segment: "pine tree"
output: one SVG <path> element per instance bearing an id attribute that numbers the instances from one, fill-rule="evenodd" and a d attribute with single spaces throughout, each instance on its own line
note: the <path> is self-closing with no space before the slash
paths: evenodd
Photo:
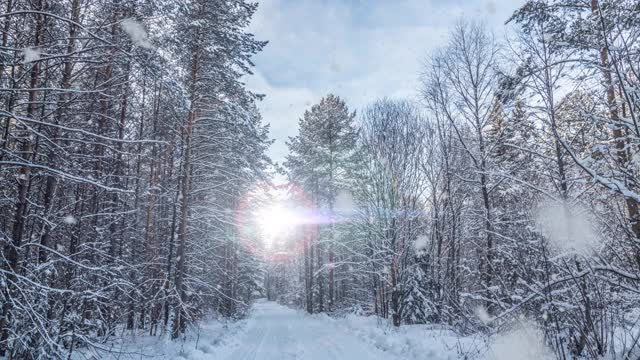
<path id="1" fill-rule="evenodd" d="M 321 232 L 320 225 L 316 225 L 315 233 L 316 237 L 314 245 L 316 257 L 318 298 L 318 311 L 325 311 L 324 289 L 325 281 L 328 285 L 327 311 L 331 311 L 335 300 L 335 265 L 336 257 L 334 245 L 336 238 L 335 223 L 337 219 L 335 212 L 335 203 L 338 193 L 344 190 L 347 180 L 347 174 L 356 141 L 356 135 L 353 122 L 356 114 L 350 112 L 345 102 L 338 97 L 330 94 L 304 114 L 304 118 L 299 121 L 299 135 L 289 141 L 290 153 L 284 165 L 289 169 L 290 180 L 299 184 L 313 196 L 315 211 L 328 225 L 326 240 L 320 239 Z M 311 254 L 306 267 L 313 268 L 313 259 Z M 328 264 L 324 264 L 326 252 L 328 256 Z M 321 211 L 324 206 L 327 211 Z"/>
<path id="2" fill-rule="evenodd" d="M 270 160 L 264 155 L 271 141 L 256 107 L 262 97 L 247 90 L 240 78 L 251 73 L 251 57 L 266 45 L 245 31 L 258 5 L 241 1 L 189 2 L 176 6 L 171 2 L 73 1 L 61 2 L 12 0 L 2 4 L 2 48 L 0 52 L 0 130 L 0 203 L 0 245 L 2 253 L 0 281 L 0 355 L 15 358 L 68 358 L 81 347 L 93 347 L 121 335 L 115 329 L 144 330 L 153 336 L 172 332 L 177 335 L 185 328 L 187 316 L 194 321 L 223 298 L 239 300 L 256 287 L 257 255 L 246 252 L 234 226 L 218 233 L 221 224 L 233 223 L 234 215 L 228 213 L 249 189 L 265 180 Z M 228 245 L 228 251 L 236 255 L 226 268 L 211 264 L 207 267 L 193 266 L 219 254 L 222 238 Z M 222 295 L 216 291 L 226 270 L 243 284 Z M 201 207 L 210 210 L 207 218 L 199 217 Z"/>

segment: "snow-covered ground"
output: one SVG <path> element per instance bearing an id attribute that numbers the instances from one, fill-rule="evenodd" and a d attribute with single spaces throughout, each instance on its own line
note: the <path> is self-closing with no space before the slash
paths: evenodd
<path id="1" fill-rule="evenodd" d="M 395 329 L 390 322 L 384 322 L 373 316 L 348 315 L 345 319 L 327 319 L 338 326 L 347 329 L 369 344 L 401 359 L 416 360 L 484 359 L 487 348 L 486 337 L 461 337 L 445 327 L 430 325 L 404 325 Z"/>
<path id="2" fill-rule="evenodd" d="M 219 359 L 222 350 L 227 344 L 242 336 L 252 319 L 247 319 L 236 322 L 225 323 L 217 319 L 210 319 L 197 326 L 191 326 L 183 338 L 171 341 L 167 335 L 159 336 L 149 336 L 145 334 L 125 335 L 119 339 L 107 345 L 98 345 L 104 349 L 82 349 L 74 354 L 73 360 L 101 359 L 114 360 L 152 359 L 173 360 L 204 360 Z"/>
<path id="3" fill-rule="evenodd" d="M 235 340 L 233 344 L 221 350 L 221 359 L 232 360 L 259 359 L 269 360 L 290 359 L 329 360 L 334 359 L 396 359 L 391 355 L 369 344 L 347 328 L 339 326 L 323 317 L 308 316 L 298 311 L 290 309 L 276 303 L 263 301 L 255 304 L 253 315 L 248 322 L 246 332 Z"/>
<path id="4" fill-rule="evenodd" d="M 397 329 L 372 317 L 350 315 L 344 318 L 335 319 L 325 315 L 312 315 L 261 299 L 254 306 L 250 317 L 237 323 L 224 324 L 216 320 L 208 321 L 200 327 L 192 329 L 184 341 L 171 341 L 165 338 L 144 336 L 126 338 L 116 344 L 109 345 L 109 349 L 116 352 L 111 358 L 124 359 L 138 359 L 142 358 L 208 360 L 216 359 L 231 360 L 262 360 L 299 359 L 320 360 L 343 359 L 369 359 L 410 360 L 419 359 L 444 360 L 466 358 L 475 359 L 486 347 L 483 341 L 457 337 L 452 331 L 425 325 L 406 325 Z M 95 358 L 105 358 L 104 354 L 95 353 Z"/>

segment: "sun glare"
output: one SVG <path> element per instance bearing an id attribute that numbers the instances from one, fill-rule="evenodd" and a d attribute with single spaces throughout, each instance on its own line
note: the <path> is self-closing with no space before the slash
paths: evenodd
<path id="1" fill-rule="evenodd" d="M 274 204 L 258 211 L 256 215 L 257 222 L 260 227 L 266 242 L 271 243 L 275 238 L 284 234 L 295 222 L 295 215 L 292 211 L 281 204 Z"/>

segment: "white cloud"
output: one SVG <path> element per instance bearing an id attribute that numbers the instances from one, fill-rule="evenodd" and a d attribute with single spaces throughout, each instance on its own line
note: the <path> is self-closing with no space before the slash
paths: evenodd
<path id="1" fill-rule="evenodd" d="M 490 5 L 496 0 L 416 0 L 388 1 L 296 0 L 265 0 L 260 3 L 250 29 L 258 39 L 270 40 L 265 49 L 255 57 L 259 80 L 249 79 L 251 85 L 262 84 L 266 98 L 261 106 L 265 121 L 272 123 L 272 136 L 277 139 L 269 154 L 280 163 L 287 152 L 284 142 L 286 137 L 297 134 L 297 120 L 307 108 L 329 92 L 337 94 L 345 99 L 350 108 L 358 110 L 380 97 L 402 97 L 417 98 L 420 86 L 419 78 L 424 60 L 435 48 L 444 45 L 449 28 L 462 16 L 479 18 L 501 28 L 504 21 L 523 0 L 511 0 L 494 9 Z"/>
<path id="2" fill-rule="evenodd" d="M 314 103 L 320 100 L 321 96 L 316 94 L 311 90 L 307 88 L 289 87 L 277 87 L 270 84 L 262 75 L 259 71 L 255 71 L 253 76 L 246 78 L 247 87 L 254 92 L 267 94 L 267 99 L 258 104 L 262 115 L 265 121 L 271 124 L 271 137 L 278 139 L 271 147 L 269 153 L 272 158 L 276 161 L 282 162 L 285 156 L 288 152 L 285 142 L 289 136 L 295 136 L 297 133 L 297 127 L 298 119 L 303 115 L 304 111 Z"/>
<path id="3" fill-rule="evenodd" d="M 148 37 L 148 35 L 143 25 L 139 22 L 130 18 L 122 20 L 121 25 L 122 29 L 123 29 L 135 44 L 143 48 L 152 49 L 153 47 Z"/>

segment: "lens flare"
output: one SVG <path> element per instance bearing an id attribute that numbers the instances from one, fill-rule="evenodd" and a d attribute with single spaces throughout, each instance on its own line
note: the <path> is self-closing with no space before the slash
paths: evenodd
<path id="1" fill-rule="evenodd" d="M 294 227 L 298 222 L 297 218 L 295 213 L 282 204 L 277 203 L 258 210 L 256 214 L 256 220 L 267 242 L 272 242 L 275 237 L 284 235 Z"/>

